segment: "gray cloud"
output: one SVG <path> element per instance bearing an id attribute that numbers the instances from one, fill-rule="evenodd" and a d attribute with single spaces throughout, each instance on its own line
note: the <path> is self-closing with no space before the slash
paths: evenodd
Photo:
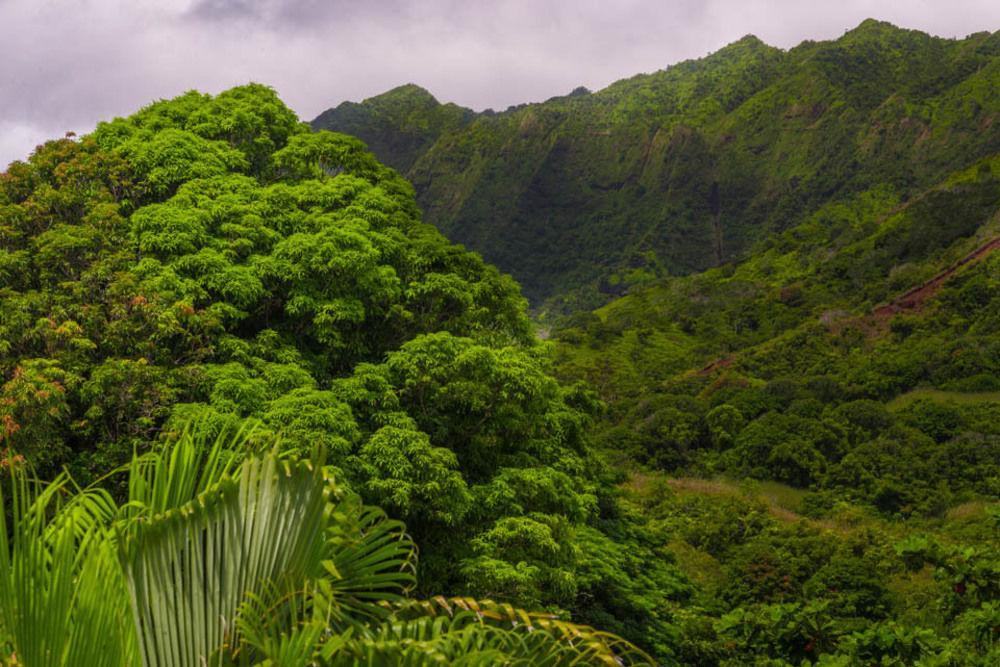
<path id="1" fill-rule="evenodd" d="M 183 14 L 191 20 L 218 23 L 234 23 L 284 31 L 312 30 L 321 31 L 329 29 L 331 23 L 340 23 L 369 17 L 386 19 L 411 14 L 408 10 L 420 7 L 416 2 L 408 4 L 399 0 L 382 0 L 375 2 L 361 2 L 354 0 L 195 0 Z"/>
<path id="2" fill-rule="evenodd" d="M 152 101 L 195 88 L 213 93 L 252 80 L 272 85 L 305 120 L 346 99 L 362 99 L 408 81 L 423 85 L 441 99 L 480 109 L 545 99 L 583 85 L 596 90 L 624 76 L 661 69 L 682 59 L 700 57 L 748 33 L 786 49 L 805 39 L 832 39 L 869 16 L 948 37 L 959 37 L 975 31 L 1000 29 L 1000 3 L 992 0 L 843 0 L 834 3 L 802 0 L 401 0 L 165 0 L 150 2 L 119 0 L 0 0 L 0 167 L 25 156 L 42 137 L 59 137 L 66 131 L 88 132 L 98 120 L 128 113 Z"/>

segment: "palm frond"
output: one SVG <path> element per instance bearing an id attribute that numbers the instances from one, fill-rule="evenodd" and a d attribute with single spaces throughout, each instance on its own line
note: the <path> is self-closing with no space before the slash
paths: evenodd
<path id="1" fill-rule="evenodd" d="M 372 623 L 377 623 L 392 614 L 392 605 L 402 603 L 405 592 L 413 585 L 416 551 L 401 522 L 389 519 L 380 509 L 362 505 L 356 496 L 348 494 L 332 508 L 326 548 L 329 557 L 323 562 L 323 575 L 310 582 L 302 590 L 291 592 L 272 586 L 265 587 L 262 594 L 250 594 L 239 616 L 239 626 L 246 648 L 244 657 L 252 655 L 255 661 L 270 661 L 282 665 L 309 664 L 309 658 L 334 654 L 354 633 L 365 634 Z M 314 638 L 312 653 L 306 647 L 307 638 Z"/>
<path id="2" fill-rule="evenodd" d="M 136 647 L 128 619 L 128 600 L 123 577 L 108 538 L 109 496 L 99 492 L 88 492 L 69 497 L 71 486 L 65 473 L 47 485 L 30 479 L 23 469 L 15 467 L 9 470 L 10 489 L 6 494 L 0 489 L 0 599 L 0 635 L 12 656 L 20 663 L 35 666 L 89 665 L 115 667 L 135 663 Z"/>
<path id="3" fill-rule="evenodd" d="M 266 586 L 279 584 L 293 589 L 320 572 L 320 564 L 325 553 L 325 525 L 328 488 L 322 472 L 307 463 L 286 463 L 271 455 L 246 460 L 232 477 L 225 476 L 192 501 L 145 520 L 130 522 L 121 542 L 122 553 L 144 665 L 151 666 L 200 665 L 225 645 L 236 645 L 237 611 L 249 594 L 259 594 Z"/>
<path id="4" fill-rule="evenodd" d="M 407 534 L 403 523 L 389 518 L 378 507 L 362 506 L 357 496 L 349 496 L 334 508 L 330 540 L 330 557 L 323 563 L 327 576 L 325 582 L 333 602 L 353 621 L 383 618 L 387 615 L 387 603 L 399 602 L 415 582 L 416 547 Z"/>
<path id="5" fill-rule="evenodd" d="M 128 501 L 122 509 L 123 518 L 163 513 L 188 503 L 220 481 L 232 476 L 240 460 L 246 456 L 253 430 L 253 425 L 233 430 L 224 430 L 211 441 L 207 440 L 204 433 L 189 426 L 182 431 L 178 440 L 159 449 L 133 458 L 128 470 L 129 488 Z"/>
<path id="6" fill-rule="evenodd" d="M 652 658 L 630 643 L 616 636 L 586 626 L 565 621 L 552 614 L 524 611 L 508 604 L 462 597 L 445 598 L 440 596 L 426 600 L 410 600 L 396 605 L 392 619 L 383 625 L 373 642 L 385 649 L 412 651 L 430 650 L 433 645 L 435 652 L 444 652 L 452 662 L 466 664 L 495 664 L 497 650 L 504 656 L 501 664 L 542 665 L 654 665 Z"/>
<path id="7" fill-rule="evenodd" d="M 10 470 L 10 492 L 0 494 L 0 660 L 35 667 L 82 665 L 108 667 L 142 664 L 147 667 L 257 665 L 308 667 L 315 665 L 514 665 L 552 667 L 579 665 L 652 665 L 648 655 L 617 637 L 543 613 L 528 612 L 505 604 L 459 597 L 407 600 L 415 580 L 416 549 L 401 523 L 338 488 L 322 463 L 286 459 L 275 451 L 247 456 L 245 432 L 230 432 L 209 443 L 187 433 L 160 452 L 135 457 L 129 468 L 129 501 L 121 507 L 102 489 L 78 489 L 66 473 L 47 485 L 31 479 L 21 467 Z"/>

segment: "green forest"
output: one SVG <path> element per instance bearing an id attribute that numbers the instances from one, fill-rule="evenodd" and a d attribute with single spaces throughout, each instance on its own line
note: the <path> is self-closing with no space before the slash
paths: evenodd
<path id="1" fill-rule="evenodd" d="M 750 35 L 700 60 L 687 61 L 658 72 L 630 77 L 593 93 L 583 88 L 545 102 L 480 113 L 437 101 L 424 89 L 409 84 L 360 103 L 346 102 L 317 116 L 312 126 L 347 133 L 365 140 L 379 159 L 400 171 L 413 183 L 427 219 L 450 238 L 478 252 L 519 281 L 541 317 L 594 309 L 631 288 L 663 277 L 686 275 L 747 258 L 770 234 L 786 231 L 823 206 L 881 187 L 902 201 L 934 186 L 953 172 L 1000 151 L 1000 139 L 994 122 L 1000 105 L 1000 33 L 980 32 L 963 39 L 943 39 L 869 19 L 834 41 L 807 41 L 787 51 L 775 48 Z"/>
<path id="2" fill-rule="evenodd" d="M 780 50 L 750 36 L 701 60 L 541 103 L 479 113 L 437 100 L 412 84 L 302 122 L 270 87 L 252 83 L 212 96 L 194 91 L 103 123 L 86 136 L 50 140 L 0 175 L 0 663 L 14 665 L 439 665 L 972 666 L 1000 664 L 1000 31 L 950 41 L 868 20 L 839 39 Z"/>

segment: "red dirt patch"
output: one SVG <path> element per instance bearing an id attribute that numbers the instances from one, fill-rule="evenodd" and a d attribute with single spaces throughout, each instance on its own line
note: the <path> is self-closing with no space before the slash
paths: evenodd
<path id="1" fill-rule="evenodd" d="M 710 375 L 713 371 L 731 366 L 734 360 L 733 357 L 725 357 L 713 361 L 696 372 L 696 375 L 703 376 Z"/>
<path id="2" fill-rule="evenodd" d="M 898 313 L 919 308 L 925 302 L 936 294 L 944 284 L 960 269 L 971 264 L 978 263 L 992 252 L 1000 247 L 1000 237 L 995 237 L 961 259 L 922 284 L 909 290 L 889 303 L 878 306 L 872 310 L 872 315 L 878 319 L 887 319 Z"/>

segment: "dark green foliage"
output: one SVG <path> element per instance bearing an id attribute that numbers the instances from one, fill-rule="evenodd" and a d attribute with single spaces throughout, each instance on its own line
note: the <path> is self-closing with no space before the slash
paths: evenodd
<path id="1" fill-rule="evenodd" d="M 599 428 L 599 439 L 609 448 L 665 470 L 750 477 L 830 492 L 835 497 L 864 502 L 892 515 L 938 514 L 953 504 L 979 496 L 997 497 L 997 435 L 994 378 L 998 376 L 998 227 L 999 194 L 992 173 L 997 157 L 956 172 L 902 209 L 885 214 L 884 192 L 877 189 L 846 202 L 830 203 L 822 211 L 759 247 L 758 252 L 742 264 L 681 278 L 666 279 L 628 294 L 588 316 L 572 315 L 556 326 L 558 372 L 565 378 L 589 380 L 610 406 Z M 829 225 L 844 220 L 843 241 L 831 241 Z M 971 200 L 976 213 L 964 217 L 954 203 Z M 928 242 L 916 256 L 905 245 L 922 238 Z M 921 236 L 921 230 L 937 230 L 932 237 Z M 887 239 L 903 240 L 890 249 Z"/>
<path id="2" fill-rule="evenodd" d="M 441 105 L 430 93 L 416 85 L 407 84 L 360 103 L 344 102 L 337 107 L 326 111 L 312 122 L 317 129 L 332 129 L 363 138 L 373 152 L 385 163 L 403 173 L 407 172 L 420 157 L 444 133 L 464 127 L 476 117 L 473 111 L 450 104 Z"/>
<path id="3" fill-rule="evenodd" d="M 654 531 L 672 540 L 671 550 L 683 559 L 682 568 L 699 579 L 692 598 L 676 612 L 681 634 L 676 654 L 682 664 L 733 665 L 756 664 L 794 665 L 919 664 L 988 665 L 997 654 L 996 598 L 997 568 L 995 527 L 975 536 L 976 546 L 954 546 L 955 533 L 924 534 L 921 529 L 943 530 L 938 522 L 905 527 L 883 523 L 853 508 L 822 522 L 804 519 L 761 499 L 751 488 L 701 480 L 676 485 L 677 492 L 640 491 L 631 497 L 642 502 Z M 900 529 L 907 531 L 905 538 L 895 537 Z"/>
<path id="4" fill-rule="evenodd" d="M 708 146 L 725 154 L 711 168 L 749 179 L 738 223 L 761 232 L 742 260 L 684 276 L 606 277 L 604 288 L 619 297 L 596 310 L 553 319 L 556 375 L 589 384 L 607 405 L 594 424 L 597 443 L 617 462 L 641 469 L 624 488 L 639 500 L 640 525 L 660 540 L 692 582 L 690 597 L 673 610 L 671 655 L 684 664 L 937 664 L 976 665 L 996 662 L 995 558 L 997 535 L 992 513 L 1000 496 L 1000 342 L 1000 144 L 994 122 L 996 102 L 973 105 L 994 95 L 979 87 L 998 73 L 996 36 L 978 35 L 953 43 L 869 22 L 832 44 L 806 44 L 778 57 L 786 71 L 719 117 L 733 133 L 728 143 L 704 140 L 711 123 L 673 126 L 673 140 L 685 133 L 688 152 L 678 174 L 699 188 L 688 167 L 709 168 L 694 155 Z M 642 111 L 646 119 L 677 113 L 666 84 Z M 566 175 L 539 171 L 549 203 L 567 195 Z M 926 529 L 941 547 L 895 552 L 894 545 Z M 704 221 L 717 205 L 725 214 L 726 189 L 707 187 L 701 195 Z M 707 66 L 711 59 L 667 70 L 677 78 Z M 569 124 L 585 102 L 558 101 Z M 682 228 L 692 203 L 671 211 L 670 223 Z M 643 488 L 661 475 L 674 477 L 665 491 Z M 573 242 L 559 242 L 562 256 L 581 257 Z M 786 100 L 804 98 L 796 113 L 784 114 Z M 637 221 L 651 220 L 630 193 Z M 625 238 L 610 216 L 608 238 Z M 550 283 L 554 294 L 581 283 Z M 731 144 L 759 158 L 741 161 Z M 510 113 L 544 113 L 545 105 Z M 767 186 L 752 180 L 767 171 Z M 612 160 L 592 159 L 610 170 Z M 727 98 L 713 90 L 713 103 Z"/>
<path id="5" fill-rule="evenodd" d="M 1000 464 L 1000 134 L 1000 44 L 994 34 L 947 41 L 869 21 L 839 39 L 779 52 L 749 37 L 704 60 L 495 115 L 443 106 L 414 85 L 326 113 L 318 122 L 354 132 L 415 181 L 418 192 L 349 135 L 309 131 L 268 89 L 254 84 L 212 97 L 191 93 L 101 126 L 88 138 L 50 142 L 0 177 L 0 469 L 26 459 L 45 475 L 66 467 L 88 482 L 194 421 L 208 438 L 252 423 L 251 445 L 276 439 L 300 459 L 317 450 L 362 499 L 405 521 L 420 549 L 418 593 L 468 594 L 569 615 L 631 639 L 667 664 L 731 665 L 990 664 L 997 661 Z M 546 300 L 554 345 L 536 342 L 516 283 L 420 221 L 419 201 L 433 223 L 524 277 L 536 304 Z"/>
<path id="6" fill-rule="evenodd" d="M 1000 150 L 998 35 L 981 32 L 962 40 L 946 40 L 868 20 L 833 42 L 807 42 L 784 52 L 749 36 L 707 57 L 618 82 L 596 93 L 577 94 L 484 114 L 437 103 L 426 91 L 408 85 L 357 104 L 345 103 L 318 116 L 312 126 L 356 134 L 413 182 L 431 223 L 515 276 L 533 302 L 551 314 L 591 307 L 659 276 L 703 270 L 741 257 L 769 233 L 791 228 L 833 199 L 844 199 L 878 186 L 905 202 L 953 171 Z M 953 207 L 956 222 L 944 228 L 930 221 L 901 237 L 888 236 L 878 248 L 887 256 L 922 257 L 927 250 L 969 233 L 977 226 L 981 196 L 970 193 L 931 195 L 928 205 Z"/>

